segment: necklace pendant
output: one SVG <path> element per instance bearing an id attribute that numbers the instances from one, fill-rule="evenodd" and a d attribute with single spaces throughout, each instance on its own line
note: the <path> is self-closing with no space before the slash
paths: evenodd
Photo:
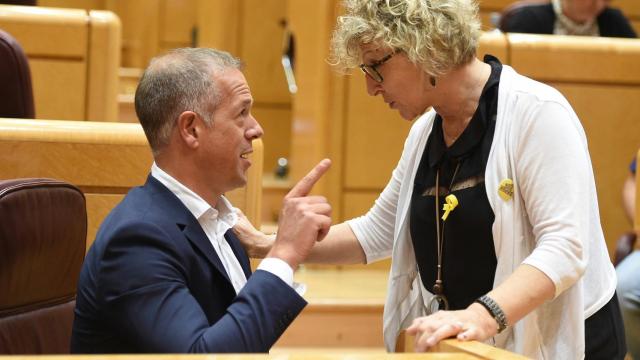
<path id="1" fill-rule="evenodd" d="M 442 282 L 441 280 L 436 280 L 436 282 L 433 287 L 433 293 L 437 295 L 442 295 L 443 291 L 443 287 Z"/>

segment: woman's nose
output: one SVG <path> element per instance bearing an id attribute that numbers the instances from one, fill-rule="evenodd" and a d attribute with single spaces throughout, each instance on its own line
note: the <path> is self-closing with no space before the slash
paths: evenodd
<path id="1" fill-rule="evenodd" d="M 379 92 L 381 89 L 381 84 L 372 79 L 370 76 L 364 74 L 365 78 L 365 82 L 367 90 L 368 95 L 372 96 L 376 96 Z"/>

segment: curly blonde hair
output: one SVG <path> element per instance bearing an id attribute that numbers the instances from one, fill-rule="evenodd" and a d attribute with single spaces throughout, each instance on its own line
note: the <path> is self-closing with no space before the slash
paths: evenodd
<path id="1" fill-rule="evenodd" d="M 468 62 L 475 57 L 480 34 L 480 22 L 478 16 L 478 6 L 476 0 L 344 0 L 345 15 L 338 18 L 331 42 L 331 52 L 330 63 L 343 71 L 354 68 L 361 62 L 360 46 L 369 43 L 377 43 L 405 53 L 411 62 L 418 65 L 429 74 L 438 76 L 457 66 Z"/>

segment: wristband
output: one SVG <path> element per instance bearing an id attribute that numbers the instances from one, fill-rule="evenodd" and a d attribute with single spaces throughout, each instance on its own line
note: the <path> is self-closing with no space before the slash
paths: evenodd
<path id="1" fill-rule="evenodd" d="M 474 301 L 475 302 L 481 304 L 490 314 L 494 318 L 497 323 L 498 327 L 498 334 L 502 332 L 507 326 L 507 322 L 506 315 L 497 303 L 493 299 L 486 295 L 484 295 Z"/>

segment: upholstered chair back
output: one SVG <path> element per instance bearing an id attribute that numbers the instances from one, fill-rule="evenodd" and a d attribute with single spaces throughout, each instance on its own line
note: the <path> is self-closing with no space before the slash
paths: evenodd
<path id="1" fill-rule="evenodd" d="M 77 282 L 85 251 L 87 224 L 85 197 L 79 189 L 67 183 L 50 179 L 15 179 L 11 180 L 0 180 L 0 354 L 44 354 L 69 353 L 69 348 Z"/>
<path id="2" fill-rule="evenodd" d="M 30 72 L 27 58 L 20 44 L 8 33 L 0 30 L 0 117 L 11 118 L 35 118 L 34 102 Z"/>

